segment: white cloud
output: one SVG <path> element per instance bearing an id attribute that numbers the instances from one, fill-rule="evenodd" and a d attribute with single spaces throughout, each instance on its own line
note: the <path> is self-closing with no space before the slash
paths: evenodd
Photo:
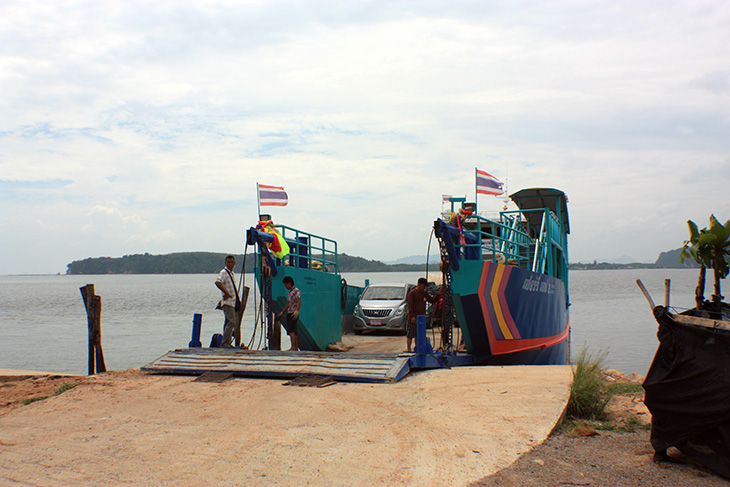
<path id="1" fill-rule="evenodd" d="M 0 9 L 0 229 L 10 236 L 0 246 L 0 272 L 30 272 L 26 249 L 48 256 L 31 271 L 60 271 L 72 259 L 102 255 L 189 250 L 236 251 L 256 216 L 255 182 L 286 186 L 291 205 L 273 212 L 278 221 L 339 240 L 341 252 L 386 260 L 425 252 L 430 227 L 444 193 L 473 195 L 473 168 L 477 166 L 509 180 L 510 191 L 533 185 L 563 188 L 571 196 L 571 260 L 590 260 L 625 254 L 650 262 L 662 251 L 682 245 L 686 219 L 705 220 L 711 212 L 730 217 L 726 194 L 730 176 L 730 83 L 726 48 L 730 35 L 730 10 L 723 1 L 696 2 L 504 2 L 244 2 L 4 2 Z M 499 201 L 480 197 L 480 205 L 498 207 Z"/>

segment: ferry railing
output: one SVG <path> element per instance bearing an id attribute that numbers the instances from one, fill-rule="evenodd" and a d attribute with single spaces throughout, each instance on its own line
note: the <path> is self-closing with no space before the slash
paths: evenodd
<path id="1" fill-rule="evenodd" d="M 519 210 L 515 212 L 503 212 L 499 222 L 477 215 L 471 217 L 466 221 L 469 226 L 476 224 L 477 229 L 463 229 L 464 234 L 471 235 L 476 238 L 468 239 L 475 243 L 460 242 L 455 246 L 461 255 L 468 255 L 476 251 L 481 260 L 490 260 L 497 263 L 500 255 L 504 256 L 506 263 L 510 262 L 522 268 L 529 260 L 529 250 L 532 240 L 527 233 L 519 228 L 522 221 Z"/>
<path id="2" fill-rule="evenodd" d="M 542 213 L 542 217 L 540 223 L 540 228 L 535 243 L 535 250 L 534 259 L 532 263 L 532 271 L 540 273 L 545 273 L 555 276 L 565 276 L 567 267 L 566 239 L 561 224 L 556 215 L 548 209 L 540 209 L 538 210 L 526 210 L 528 211 Z M 562 252 L 562 259 L 550 257 L 555 256 L 557 251 Z"/>
<path id="3" fill-rule="evenodd" d="M 278 225 L 277 229 L 287 242 L 290 247 L 290 255 L 284 258 L 289 258 L 289 265 L 295 267 L 313 269 L 336 274 L 339 273 L 338 268 L 337 242 L 333 240 L 303 231 L 284 225 Z M 320 265 L 322 269 L 317 269 Z"/>

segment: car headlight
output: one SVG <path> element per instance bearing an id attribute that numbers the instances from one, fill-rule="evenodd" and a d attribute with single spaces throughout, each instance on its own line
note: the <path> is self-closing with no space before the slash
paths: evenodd
<path id="1" fill-rule="evenodd" d="M 354 308 L 354 314 L 356 315 L 360 315 L 361 313 L 361 308 L 359 304 L 356 304 Z"/>
<path id="2" fill-rule="evenodd" d="M 395 317 L 399 317 L 403 315 L 405 313 L 406 305 L 402 305 L 396 310 Z"/>

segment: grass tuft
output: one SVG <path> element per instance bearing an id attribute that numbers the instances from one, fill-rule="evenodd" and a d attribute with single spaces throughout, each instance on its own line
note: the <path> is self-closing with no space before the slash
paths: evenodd
<path id="1" fill-rule="evenodd" d="M 21 402 L 25 405 L 26 405 L 39 401 L 43 400 L 48 398 L 50 396 L 39 396 L 37 397 L 25 399 Z"/>
<path id="2" fill-rule="evenodd" d="M 641 384 L 635 383 L 617 382 L 612 383 L 608 383 L 606 386 L 606 391 L 609 396 L 619 395 L 638 394 L 643 394 L 643 388 Z"/>
<path id="3" fill-rule="evenodd" d="M 54 391 L 53 396 L 57 396 L 77 386 L 77 384 L 64 383 Z M 21 402 L 26 405 L 39 401 L 46 399 L 51 396 L 40 396 L 32 398 L 25 399 Z"/>
<path id="4" fill-rule="evenodd" d="M 609 394 L 602 366 L 608 352 L 600 353 L 595 357 L 587 353 L 586 349 L 582 349 L 573 370 L 573 381 L 571 385 L 571 392 L 566 411 L 568 418 L 575 419 L 598 420 L 602 421 L 607 419 L 606 407 L 612 394 Z"/>
<path id="5" fill-rule="evenodd" d="M 54 393 L 54 395 L 59 395 L 77 386 L 77 384 L 63 383 Z"/>

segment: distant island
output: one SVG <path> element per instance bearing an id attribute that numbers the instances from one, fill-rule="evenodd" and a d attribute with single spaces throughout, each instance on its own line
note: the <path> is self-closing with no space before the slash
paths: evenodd
<path id="1" fill-rule="evenodd" d="M 106 257 L 88 258 L 68 263 L 66 274 L 73 275 L 118 274 L 185 274 L 216 273 L 221 270 L 226 254 L 210 252 L 181 252 L 176 253 L 157 255 L 147 253 L 143 254 L 126 255 L 122 257 Z M 680 248 L 666 252 L 662 252 L 654 263 L 632 263 L 624 264 L 600 262 L 584 263 L 573 263 L 568 266 L 572 270 L 634 269 L 639 268 L 695 268 L 699 266 L 691 259 L 680 265 L 679 258 Z M 426 264 L 387 264 L 382 262 L 339 253 L 338 262 L 340 272 L 421 272 L 426 270 Z M 245 272 L 253 272 L 255 258 L 254 254 L 247 254 Z M 244 256 L 237 254 L 237 271 L 244 262 Z M 431 261 L 429 271 L 438 269 L 438 263 Z"/>
<path id="2" fill-rule="evenodd" d="M 660 253 L 655 263 L 611 263 L 594 261 L 591 263 L 573 263 L 569 265 L 569 270 L 593 270 L 616 269 L 660 268 L 699 268 L 699 265 L 691 259 L 686 260 L 684 263 L 680 263 L 680 256 L 681 248 Z"/>
<path id="3" fill-rule="evenodd" d="M 155 255 L 147 253 L 143 254 L 126 255 L 118 258 L 110 257 L 88 258 L 68 263 L 66 274 L 71 275 L 126 274 L 184 274 L 217 273 L 223 268 L 226 253 L 200 252 L 181 252 L 169 254 Z M 345 254 L 338 254 L 338 264 L 340 272 L 404 272 L 425 270 L 425 264 L 386 264 L 379 261 L 366 259 Z M 245 264 L 245 272 L 253 272 L 255 260 L 255 254 L 247 254 Z M 244 262 L 244 254 L 234 254 L 237 261 L 236 270 L 239 271 Z M 431 268 L 436 269 L 438 264 L 434 264 Z"/>

